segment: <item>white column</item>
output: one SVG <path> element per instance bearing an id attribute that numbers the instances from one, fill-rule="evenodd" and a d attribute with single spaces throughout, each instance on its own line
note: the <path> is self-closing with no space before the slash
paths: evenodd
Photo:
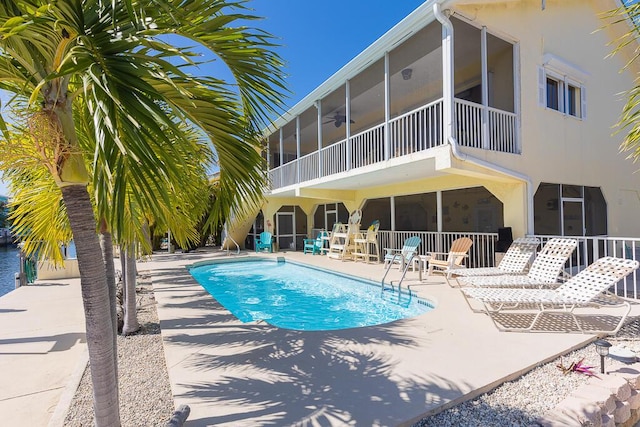
<path id="1" fill-rule="evenodd" d="M 318 140 L 317 144 L 318 148 L 318 177 L 323 177 L 323 168 L 322 151 L 321 153 L 322 147 L 322 122 L 323 118 L 322 113 L 322 103 L 320 99 L 314 103 L 317 109 L 317 130 Z"/>
<path id="2" fill-rule="evenodd" d="M 482 102 L 483 106 L 481 111 L 482 113 L 482 132 L 481 137 L 482 147 L 485 149 L 489 149 L 489 120 L 488 107 L 489 99 L 488 76 L 487 53 L 487 30 L 485 26 L 483 26 L 481 32 L 481 65 L 482 87 Z"/>
<path id="3" fill-rule="evenodd" d="M 346 80 L 345 85 L 345 101 L 346 109 L 345 107 L 346 141 L 346 171 L 351 169 L 352 158 L 351 143 L 350 138 L 351 134 L 350 130 L 351 114 L 350 91 L 350 80 Z"/>
<path id="4" fill-rule="evenodd" d="M 395 197 L 391 195 L 390 200 L 390 207 L 391 211 L 390 212 L 391 226 L 391 230 L 395 232 L 396 231 L 395 216 Z"/>
<path id="5" fill-rule="evenodd" d="M 443 216 L 442 195 L 442 191 L 438 191 L 436 192 L 437 202 L 437 231 L 442 233 L 443 229 Z"/>
<path id="6" fill-rule="evenodd" d="M 297 183 L 301 183 L 301 173 L 300 168 L 301 164 L 300 159 L 301 155 L 300 144 L 300 116 L 296 116 L 296 167 L 297 179 Z"/>
<path id="7" fill-rule="evenodd" d="M 284 155 L 283 150 L 284 152 L 283 132 L 283 128 L 279 128 L 279 146 L 280 154 L 279 152 L 280 160 L 280 178 L 281 186 L 284 186 L 284 174 L 283 170 L 284 168 L 282 167 L 284 163 Z"/>
<path id="8" fill-rule="evenodd" d="M 385 114 L 384 137 L 384 159 L 387 160 L 390 158 L 391 149 L 390 132 L 389 122 L 390 120 L 390 72 L 389 53 L 385 51 L 384 62 L 384 100 L 385 104 L 384 109 Z"/>
<path id="9" fill-rule="evenodd" d="M 520 130 L 521 124 L 521 84 L 519 76 L 521 75 L 519 61 L 520 51 L 520 46 L 518 42 L 513 45 L 513 75 L 515 76 L 514 81 L 514 111 L 516 119 L 514 133 L 516 154 L 521 154 L 521 134 Z M 532 222 L 533 217 L 532 213 L 530 219 Z"/>

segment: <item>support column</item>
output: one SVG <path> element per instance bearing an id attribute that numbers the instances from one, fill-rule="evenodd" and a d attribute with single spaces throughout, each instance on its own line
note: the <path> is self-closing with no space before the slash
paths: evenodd
<path id="1" fill-rule="evenodd" d="M 485 149 L 489 149 L 489 120 L 488 107 L 489 101 L 488 97 L 489 93 L 488 89 L 488 76 L 487 53 L 487 30 L 485 26 L 483 26 L 481 32 L 481 68 L 482 84 L 481 82 L 482 90 L 482 132 L 481 136 L 482 146 Z"/>
<path id="2" fill-rule="evenodd" d="M 296 172 L 296 179 L 297 179 L 296 183 L 300 183 L 301 182 L 300 159 L 301 155 L 300 142 L 300 116 L 296 116 Z"/>
<path id="3" fill-rule="evenodd" d="M 318 146 L 318 178 L 323 177 L 323 171 L 322 146 L 322 122 L 323 118 L 322 113 L 322 102 L 323 101 L 319 100 L 314 103 L 317 109 L 317 120 L 318 126 L 317 130 L 318 140 L 317 146 Z"/>
<path id="4" fill-rule="evenodd" d="M 346 80 L 345 85 L 345 106 L 346 142 L 346 170 L 350 170 L 352 162 L 352 154 L 350 137 L 351 135 L 351 114 L 350 91 L 350 80 Z"/>
<path id="5" fill-rule="evenodd" d="M 389 53 L 385 51 L 384 62 L 384 103 L 385 101 L 384 109 L 385 114 L 384 135 L 384 159 L 389 161 L 391 152 L 390 131 L 389 125 L 390 117 L 390 72 Z"/>

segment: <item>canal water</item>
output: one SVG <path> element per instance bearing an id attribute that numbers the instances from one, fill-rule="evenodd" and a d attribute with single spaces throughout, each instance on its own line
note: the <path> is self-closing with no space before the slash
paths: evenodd
<path id="1" fill-rule="evenodd" d="M 15 273 L 19 273 L 19 249 L 13 246 L 5 247 L 0 247 L 0 297 L 15 289 Z"/>

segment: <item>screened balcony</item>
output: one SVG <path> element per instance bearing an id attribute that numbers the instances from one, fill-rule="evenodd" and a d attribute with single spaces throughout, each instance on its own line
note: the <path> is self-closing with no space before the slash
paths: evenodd
<path id="1" fill-rule="evenodd" d="M 442 27 L 437 20 L 416 31 L 392 49 L 387 50 L 378 58 L 357 67 L 357 58 L 345 68 L 356 62 L 354 74 L 329 86 L 325 95 L 306 106 L 302 105 L 292 119 L 282 125 L 268 136 L 266 153 L 272 191 L 321 179 L 325 182 L 333 176 L 346 173 L 353 176 L 363 172 L 373 165 L 384 167 L 390 160 L 397 159 L 394 164 L 416 161 L 415 153 L 424 153 L 449 143 L 446 128 L 451 127 L 451 134 L 460 147 L 519 154 L 518 131 L 518 116 L 515 109 L 516 87 L 514 79 L 515 71 L 516 46 L 466 22 L 452 18 L 455 40 L 453 54 L 454 61 L 453 83 L 443 78 L 443 56 Z M 449 103 L 444 97 L 444 84 L 452 84 L 453 99 Z"/>

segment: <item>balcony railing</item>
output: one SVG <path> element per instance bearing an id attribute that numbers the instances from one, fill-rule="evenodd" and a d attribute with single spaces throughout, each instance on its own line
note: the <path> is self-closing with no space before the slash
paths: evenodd
<path id="1" fill-rule="evenodd" d="M 462 146 L 518 154 L 520 153 L 516 137 L 516 115 L 511 113 L 463 100 L 455 99 L 456 135 L 458 144 Z"/>
<path id="2" fill-rule="evenodd" d="M 277 189 L 371 165 L 387 160 L 430 149 L 445 144 L 443 132 L 443 100 L 440 99 L 388 121 L 389 131 L 388 152 L 385 148 L 385 123 L 380 124 L 325 147 L 318 151 L 308 154 L 279 167 L 273 169 L 269 172 L 272 189 Z M 517 154 L 520 152 L 517 141 L 516 122 L 516 114 L 462 100 L 455 99 L 456 133 L 458 143 L 462 146 Z"/>

